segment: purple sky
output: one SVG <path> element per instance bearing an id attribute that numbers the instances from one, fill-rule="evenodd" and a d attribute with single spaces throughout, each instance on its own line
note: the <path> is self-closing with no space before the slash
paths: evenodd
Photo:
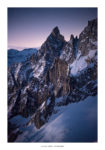
<path id="1" fill-rule="evenodd" d="M 54 27 L 57 26 L 59 27 L 61 34 L 63 34 L 65 38 L 68 41 L 70 39 L 70 35 L 73 34 L 78 36 L 80 33 L 84 28 L 87 25 L 88 21 L 97 17 L 97 8 L 8 8 L 8 48 L 14 48 L 18 49 L 36 47 L 40 47 L 42 44 L 46 39 L 51 32 Z"/>

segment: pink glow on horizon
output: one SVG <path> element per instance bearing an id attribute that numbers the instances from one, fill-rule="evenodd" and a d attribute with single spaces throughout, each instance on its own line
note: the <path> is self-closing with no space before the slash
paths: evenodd
<path id="1" fill-rule="evenodd" d="M 61 34 L 63 35 L 66 41 L 69 41 L 71 34 L 75 35 L 73 36 L 78 36 L 87 25 L 88 24 L 88 20 L 91 20 L 97 17 L 97 8 L 8 8 L 8 47 L 19 47 L 19 49 L 24 48 L 39 47 L 45 42 L 47 38 L 50 34 L 55 26 L 58 26 L 59 29 Z"/>
<path id="2" fill-rule="evenodd" d="M 15 49 L 22 50 L 26 48 L 33 48 L 37 47 L 35 48 L 39 47 L 37 48 L 41 47 L 41 45 L 45 42 L 47 38 L 50 34 L 52 32 L 49 32 L 49 34 L 42 35 L 38 37 L 38 38 L 34 36 L 34 37 L 31 36 L 27 38 L 25 37 L 23 38 L 22 36 L 23 40 L 20 39 L 22 38 L 17 38 L 16 40 L 12 41 L 8 41 L 8 49 L 12 49 L 11 48 Z M 69 30 L 68 35 L 66 32 L 66 36 L 64 32 L 60 32 L 64 37 L 66 41 L 69 41 L 70 39 L 71 34 L 74 34 L 74 36 L 80 36 L 78 35 L 79 31 L 77 33 L 75 30 L 75 33 L 73 33 L 70 31 Z"/>

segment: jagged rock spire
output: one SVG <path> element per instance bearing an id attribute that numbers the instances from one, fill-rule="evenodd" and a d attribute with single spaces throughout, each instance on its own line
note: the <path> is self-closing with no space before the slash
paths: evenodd
<path id="1" fill-rule="evenodd" d="M 61 34 L 60 33 L 58 26 L 57 26 L 52 30 L 52 34 L 59 35 L 57 34 Z"/>
<path id="2" fill-rule="evenodd" d="M 70 38 L 70 42 L 72 40 L 73 41 L 74 40 L 74 36 L 75 35 L 71 34 Z"/>
<path id="3" fill-rule="evenodd" d="M 56 52 L 57 50 L 57 54 L 59 50 L 59 54 L 56 55 L 59 55 L 61 50 L 62 50 L 64 45 L 65 45 L 66 41 L 65 42 L 64 36 L 63 36 L 60 34 L 60 30 L 59 29 L 58 26 L 54 27 L 51 33 L 41 47 L 42 52 L 43 50 L 47 51 L 51 50 L 49 51 Z M 55 54 L 54 55 L 55 57 Z"/>

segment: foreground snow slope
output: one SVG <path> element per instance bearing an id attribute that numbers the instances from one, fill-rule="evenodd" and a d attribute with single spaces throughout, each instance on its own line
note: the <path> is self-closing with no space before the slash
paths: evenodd
<path id="1" fill-rule="evenodd" d="M 22 132 L 17 138 L 15 142 L 93 142 L 97 141 L 96 137 L 97 131 L 97 96 L 90 97 L 90 96 L 84 100 L 77 103 L 70 104 L 67 106 L 63 106 L 61 107 L 55 106 L 55 111 L 58 113 L 53 114 L 47 123 L 42 127 L 40 129 L 36 129 L 34 125 L 33 124 L 26 126 L 26 122 L 30 121 L 29 120 L 29 118 L 26 119 L 20 116 L 16 116 L 10 120 L 14 124 L 18 122 L 18 126 L 16 130 L 15 131 L 16 133 L 19 129 Z"/>

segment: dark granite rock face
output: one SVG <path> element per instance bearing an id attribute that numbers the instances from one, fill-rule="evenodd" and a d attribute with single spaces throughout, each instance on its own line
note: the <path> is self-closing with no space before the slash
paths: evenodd
<path id="1" fill-rule="evenodd" d="M 56 26 L 53 30 L 51 34 L 53 34 L 54 37 L 55 35 L 55 37 L 59 35 L 60 33 L 58 26 Z"/>
<path id="2" fill-rule="evenodd" d="M 37 101 L 39 101 L 40 98 L 42 98 L 41 104 L 45 102 L 44 108 L 43 111 L 41 109 L 36 112 L 35 115 L 34 119 L 33 119 L 35 124 L 37 128 L 40 128 L 46 121 L 51 114 L 52 114 L 55 102 L 55 98 L 58 97 L 63 96 L 69 93 L 70 91 L 70 83 L 69 70 L 68 65 L 67 63 L 63 61 L 58 58 L 56 58 L 54 62 L 53 67 L 49 70 L 48 70 L 44 79 L 44 83 L 46 86 L 46 88 L 42 87 L 43 91 L 43 93 L 39 93 Z M 48 105 L 46 105 L 48 97 L 49 99 L 50 97 L 50 104 Z M 50 89 L 50 84 L 52 87 L 52 89 Z"/>
<path id="3" fill-rule="evenodd" d="M 66 41 L 65 42 L 64 36 L 61 35 L 59 30 L 58 27 L 55 27 L 52 31 L 50 35 L 49 35 L 47 39 L 44 43 L 44 45 L 43 43 L 39 51 L 42 51 L 45 55 L 46 53 L 49 54 L 49 53 L 55 56 L 59 56 L 62 49 L 65 45 Z"/>
<path id="4" fill-rule="evenodd" d="M 97 49 L 97 44 L 96 46 L 97 42 L 96 44 L 97 40 L 97 19 L 95 19 L 91 21 L 88 21 L 88 26 L 86 27 L 85 28 L 81 33 L 79 36 L 79 42 L 78 49 L 81 51 L 82 55 L 87 55 L 90 49 L 92 50 Z"/>
<path id="5" fill-rule="evenodd" d="M 50 82 L 53 84 L 54 88 L 54 92 L 55 98 L 58 94 L 59 96 L 63 96 L 68 93 L 69 93 L 70 89 L 70 82 L 69 71 L 68 64 L 64 61 L 63 61 L 58 58 L 56 58 L 54 62 L 53 68 L 49 70 L 46 76 L 46 81 L 47 83 Z"/>

